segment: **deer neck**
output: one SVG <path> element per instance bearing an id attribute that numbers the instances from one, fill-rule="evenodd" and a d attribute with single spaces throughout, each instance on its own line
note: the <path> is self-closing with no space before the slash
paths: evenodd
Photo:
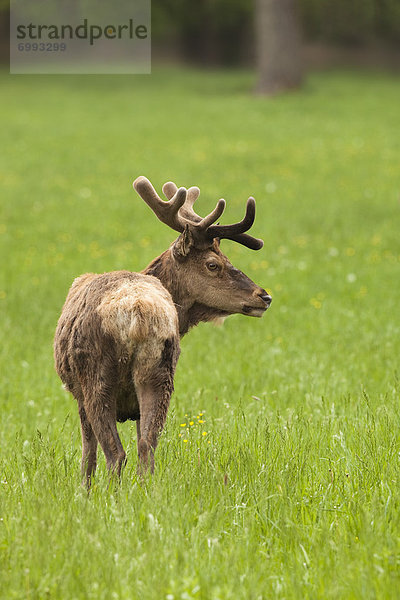
<path id="1" fill-rule="evenodd" d="M 153 261 L 141 272 L 146 275 L 151 275 L 158 278 L 171 295 L 177 311 L 179 323 L 179 332 L 181 337 L 186 334 L 191 327 L 198 324 L 201 320 L 199 312 L 195 307 L 197 306 L 190 297 L 185 285 L 180 279 L 178 275 L 174 260 L 172 257 L 170 248 Z"/>

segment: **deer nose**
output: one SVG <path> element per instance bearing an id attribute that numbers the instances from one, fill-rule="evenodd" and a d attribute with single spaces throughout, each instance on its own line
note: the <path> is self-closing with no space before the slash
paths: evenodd
<path id="1" fill-rule="evenodd" d="M 267 306 L 267 308 L 269 307 L 272 301 L 272 297 L 264 290 L 263 290 L 257 295 L 264 301 Z"/>

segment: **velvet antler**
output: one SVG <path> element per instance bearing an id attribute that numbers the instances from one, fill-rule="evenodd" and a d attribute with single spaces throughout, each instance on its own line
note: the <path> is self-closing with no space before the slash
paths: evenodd
<path id="1" fill-rule="evenodd" d="M 262 240 L 246 234 L 253 224 L 255 219 L 255 200 L 251 197 L 247 200 L 246 213 L 242 221 L 229 225 L 214 225 L 224 211 L 226 205 L 225 200 L 220 199 L 213 211 L 203 218 L 194 212 L 193 206 L 200 193 L 199 188 L 194 186 L 187 189 L 182 187 L 178 189 L 175 183 L 171 182 L 165 183 L 162 189 L 167 201 L 161 199 L 148 179 L 142 176 L 134 181 L 133 186 L 138 193 L 149 206 L 160 220 L 178 232 L 182 232 L 187 224 L 190 228 L 196 244 L 202 247 L 211 243 L 214 238 L 233 240 L 251 249 L 256 250 L 262 248 L 263 244 Z"/>

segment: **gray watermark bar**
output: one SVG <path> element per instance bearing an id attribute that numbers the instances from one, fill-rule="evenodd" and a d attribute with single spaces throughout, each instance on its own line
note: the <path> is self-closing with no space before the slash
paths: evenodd
<path id="1" fill-rule="evenodd" d="M 10 0 L 10 74 L 145 74 L 151 72 L 151 0 L 69 0 Z"/>

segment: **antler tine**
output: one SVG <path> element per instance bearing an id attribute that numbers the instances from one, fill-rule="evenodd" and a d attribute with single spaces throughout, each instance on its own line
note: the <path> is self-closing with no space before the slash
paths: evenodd
<path id="1" fill-rule="evenodd" d="M 167 182 L 163 185 L 162 190 L 164 194 L 168 200 L 171 200 L 175 194 L 177 192 L 178 188 L 174 182 L 170 181 L 168 182 Z"/>
<path id="2" fill-rule="evenodd" d="M 178 218 L 183 229 L 186 223 L 195 225 L 198 231 L 204 231 L 220 217 L 225 207 L 225 200 L 220 200 L 214 210 L 210 214 L 203 218 L 196 213 L 193 208 L 194 203 L 200 195 L 200 189 L 196 186 L 191 186 L 187 191 L 186 200 L 179 210 Z M 168 199 L 172 202 L 176 194 L 178 189 L 175 183 L 171 182 L 166 182 L 163 187 L 163 192 Z"/>
<path id="3" fill-rule="evenodd" d="M 187 191 L 187 195 L 186 200 L 184 204 L 179 211 L 179 215 L 185 222 L 189 222 L 197 224 L 202 221 L 202 217 L 201 217 L 194 212 L 193 207 L 194 203 L 200 194 L 200 189 L 195 186 L 191 186 Z"/>
<path id="4" fill-rule="evenodd" d="M 153 211 L 159 220 L 178 232 L 182 232 L 184 228 L 178 215 L 179 210 L 185 202 L 187 194 L 186 188 L 178 188 L 170 200 L 166 202 L 161 199 L 148 179 L 143 176 L 139 176 L 133 183 L 133 187 L 141 197 Z"/>
<path id="5" fill-rule="evenodd" d="M 187 206 L 191 208 L 193 207 L 195 201 L 196 201 L 200 194 L 200 189 L 196 186 L 191 186 L 188 190 L 187 199 L 185 203 L 185 206 Z"/>
<path id="6" fill-rule="evenodd" d="M 210 228 L 208 233 L 213 235 L 211 237 L 217 237 L 224 238 L 227 233 L 231 235 L 235 235 L 243 233 L 250 229 L 254 222 L 255 218 L 255 202 L 254 198 L 250 197 L 247 202 L 246 208 L 246 212 L 244 218 L 240 221 L 234 224 L 228 225 L 217 225 Z"/>
<path id="7" fill-rule="evenodd" d="M 195 224 L 199 223 L 203 219 L 195 213 L 192 207 L 195 201 L 198 197 L 200 193 L 200 188 L 193 186 L 187 189 L 187 194 L 186 199 L 183 206 L 179 209 L 179 215 L 183 228 L 186 222 L 189 222 Z M 167 199 L 171 200 L 176 193 L 178 189 L 174 182 L 166 182 L 163 186 L 162 190 Z"/>
<path id="8" fill-rule="evenodd" d="M 217 221 L 222 214 L 225 208 L 225 201 L 221 199 L 217 204 L 214 210 L 210 214 L 203 218 L 196 213 L 193 208 L 194 203 L 200 195 L 200 190 L 197 186 L 193 186 L 188 189 L 188 191 L 186 200 L 179 212 L 179 216 L 186 222 L 195 224 L 198 233 L 205 231 L 211 225 L 216 221 Z"/>
<path id="9" fill-rule="evenodd" d="M 197 188 L 188 188 L 184 204 L 180 208 L 177 217 L 180 223 L 183 230 L 187 219 L 188 220 L 194 223 L 201 220 L 201 218 L 193 212 L 194 213 L 189 214 L 189 209 L 185 210 L 185 206 L 192 206 L 195 199 L 193 199 L 193 190 L 198 190 L 197 197 L 201 191 Z M 162 188 L 163 193 L 170 202 L 171 203 L 175 201 L 175 198 L 179 191 L 178 188 L 174 182 L 170 181 L 165 183 Z"/>
<path id="10" fill-rule="evenodd" d="M 217 204 L 214 210 L 208 215 L 201 220 L 198 224 L 198 228 L 203 231 L 209 230 L 211 228 L 212 224 L 216 222 L 221 216 L 225 209 L 226 203 L 224 199 L 220 199 Z"/>
<path id="11" fill-rule="evenodd" d="M 264 244 L 263 240 L 256 238 L 245 233 L 227 237 L 224 239 L 229 239 L 238 243 L 253 250 L 260 250 Z"/>
<path id="12" fill-rule="evenodd" d="M 240 222 L 230 225 L 216 225 L 210 226 L 207 230 L 207 236 L 211 239 L 216 238 L 233 240 L 252 249 L 257 250 L 263 247 L 263 241 L 247 234 L 245 232 L 249 230 L 253 224 L 255 219 L 255 201 L 253 197 L 249 197 L 246 206 L 246 212 L 244 217 Z"/>

